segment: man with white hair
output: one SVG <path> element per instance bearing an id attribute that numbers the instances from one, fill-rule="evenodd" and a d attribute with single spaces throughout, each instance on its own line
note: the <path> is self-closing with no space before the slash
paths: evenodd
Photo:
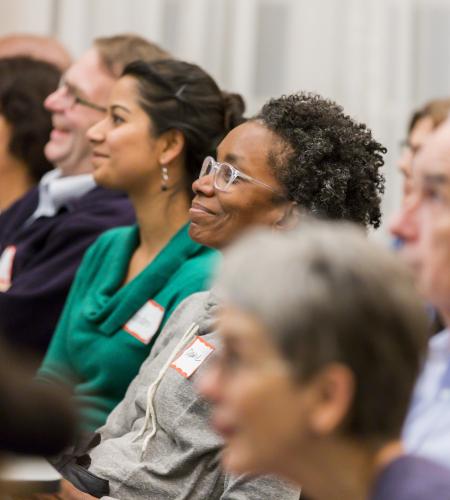
<path id="1" fill-rule="evenodd" d="M 86 136 L 86 130 L 105 116 L 107 102 L 111 88 L 129 62 L 139 59 L 154 60 L 168 57 L 167 53 L 154 44 L 134 35 L 120 35 L 95 40 L 94 45 L 66 71 L 57 90 L 48 96 L 43 105 L 52 113 L 53 129 L 45 149 L 45 155 L 57 168 L 44 176 L 38 187 L 32 190 L 0 215 L 0 332 L 21 349 L 28 349 L 44 355 L 76 271 L 86 249 L 103 231 L 116 226 L 132 224 L 135 219 L 133 208 L 124 194 L 96 186 L 92 175 L 91 146 Z"/>
<path id="2" fill-rule="evenodd" d="M 418 286 L 425 299 L 429 302 L 440 312 L 446 328 L 430 339 L 428 358 L 421 376 L 417 384 L 404 430 L 404 439 L 409 451 L 428 457 L 450 467 L 450 259 L 450 119 L 437 128 L 418 153 L 414 161 L 413 167 L 411 196 L 393 222 L 391 227 L 392 233 L 404 241 L 401 251 L 416 273 Z"/>

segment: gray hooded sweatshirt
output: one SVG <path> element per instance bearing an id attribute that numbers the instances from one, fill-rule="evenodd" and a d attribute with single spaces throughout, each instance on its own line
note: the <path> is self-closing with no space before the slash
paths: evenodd
<path id="1" fill-rule="evenodd" d="M 298 500 L 300 491 L 273 477 L 248 478 L 243 476 L 235 477 L 225 474 L 220 465 L 220 452 L 224 441 L 209 427 L 210 405 L 200 397 L 195 388 L 195 381 L 204 368 L 204 363 L 188 378 L 171 365 L 177 357 L 197 336 L 216 348 L 220 347 L 217 333 L 213 331 L 213 312 L 216 307 L 216 300 L 210 291 L 189 296 L 174 312 L 161 333 L 150 355 L 129 387 L 125 397 L 110 415 L 105 425 L 99 429 L 102 443 L 90 451 L 91 463 L 89 470 L 98 476 L 109 481 L 111 496 L 103 499 L 196 500 Z"/>

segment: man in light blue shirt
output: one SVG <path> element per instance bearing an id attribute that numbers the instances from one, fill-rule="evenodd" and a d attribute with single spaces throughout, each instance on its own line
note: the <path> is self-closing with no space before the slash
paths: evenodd
<path id="1" fill-rule="evenodd" d="M 411 406 L 404 428 L 403 436 L 409 451 L 432 459 L 450 467 L 450 330 L 447 329 L 431 338 L 429 346 L 429 355 L 422 374 L 416 386 Z"/>
<path id="2" fill-rule="evenodd" d="M 450 118 L 436 129 L 418 153 L 413 163 L 412 186 L 412 193 L 391 226 L 393 234 L 404 241 L 401 252 L 416 274 L 418 286 L 426 301 L 430 303 L 439 311 L 447 328 L 430 339 L 428 356 L 421 376 L 417 383 L 404 429 L 403 437 L 408 450 L 450 467 Z"/>

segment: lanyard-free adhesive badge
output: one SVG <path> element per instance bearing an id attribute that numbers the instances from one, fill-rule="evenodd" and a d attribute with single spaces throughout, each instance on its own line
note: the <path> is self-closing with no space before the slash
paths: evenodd
<path id="1" fill-rule="evenodd" d="M 170 366 L 173 368 L 186 378 L 189 378 L 199 367 L 215 349 L 213 346 L 200 337 L 197 336 L 192 343 L 188 345 L 174 361 Z"/>
<path id="2" fill-rule="evenodd" d="M 16 246 L 7 246 L 0 257 L 0 292 L 5 292 L 11 287 L 12 281 L 12 275 L 14 260 L 16 253 Z"/>
<path id="3" fill-rule="evenodd" d="M 145 344 L 149 343 L 158 330 L 163 318 L 165 312 L 164 308 L 153 300 L 150 300 L 144 304 L 124 326 L 124 330 Z"/>

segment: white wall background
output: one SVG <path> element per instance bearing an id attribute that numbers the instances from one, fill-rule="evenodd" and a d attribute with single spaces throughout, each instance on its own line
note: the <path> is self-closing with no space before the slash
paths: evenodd
<path id="1" fill-rule="evenodd" d="M 316 91 L 341 103 L 350 114 L 367 123 L 377 138 L 389 148 L 386 164 L 387 189 L 384 204 L 385 222 L 398 205 L 400 197 L 400 180 L 395 167 L 400 139 L 404 136 L 406 124 L 411 110 L 431 98 L 450 95 L 450 0 L 13 0 L 0 0 L 0 34 L 15 32 L 30 32 L 55 35 L 63 41 L 75 57 L 81 54 L 96 36 L 132 31 L 153 39 L 178 56 L 197 63 L 212 73 L 224 88 L 242 93 L 246 98 L 249 110 L 253 112 L 269 97 L 302 89 Z"/>

